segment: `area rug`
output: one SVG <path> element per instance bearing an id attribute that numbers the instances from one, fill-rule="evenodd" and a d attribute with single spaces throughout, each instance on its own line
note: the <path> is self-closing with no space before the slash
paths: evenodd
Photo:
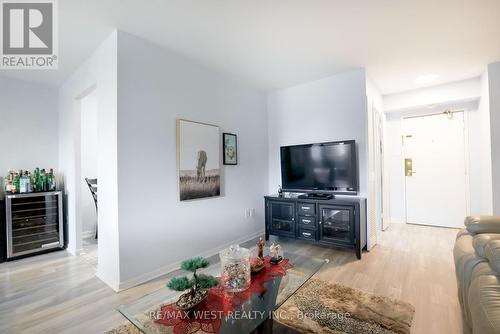
<path id="1" fill-rule="evenodd" d="M 330 283 L 315 279 L 311 279 L 303 286 L 275 312 L 274 318 L 278 323 L 291 328 L 301 333 L 320 334 L 357 334 L 361 333 L 384 334 L 409 334 L 415 310 L 413 306 L 404 302 L 372 294 L 338 284 Z M 141 334 L 132 324 L 126 324 L 104 333 L 107 334 Z M 166 334 L 170 327 L 164 327 Z"/>
<path id="2" fill-rule="evenodd" d="M 140 332 L 133 324 L 129 323 L 130 324 L 125 324 L 106 332 L 103 334 L 141 334 L 141 330 Z"/>
<path id="3" fill-rule="evenodd" d="M 275 313 L 275 320 L 284 325 L 303 333 L 323 333 L 327 334 L 338 333 L 352 334 L 356 333 L 391 334 L 409 334 L 415 309 L 411 304 L 372 294 L 338 284 L 330 283 L 315 279 L 311 279 L 292 297 L 283 304 Z"/>

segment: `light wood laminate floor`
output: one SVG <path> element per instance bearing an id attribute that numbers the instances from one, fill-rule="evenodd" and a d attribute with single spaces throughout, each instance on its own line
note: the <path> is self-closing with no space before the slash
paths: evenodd
<path id="1" fill-rule="evenodd" d="M 331 259 L 329 263 L 318 273 L 316 277 L 388 297 L 401 299 L 414 305 L 416 310 L 411 333 L 462 333 L 462 319 L 457 297 L 457 292 L 452 255 L 452 250 L 457 230 L 422 226 L 392 224 L 387 232 L 381 232 L 379 243 L 371 252 L 364 253 L 361 261 L 357 261 L 354 252 L 315 246 L 306 242 L 282 239 L 278 240 L 289 251 Z M 115 292 L 94 276 L 96 268 L 95 244 L 86 245 L 86 255 L 72 256 L 64 251 L 52 253 L 12 262 L 0 264 L 0 333 L 101 333 L 127 321 L 115 310 L 118 305 L 129 302 L 163 286 L 171 275 L 166 275 L 145 284 L 119 293 Z"/>

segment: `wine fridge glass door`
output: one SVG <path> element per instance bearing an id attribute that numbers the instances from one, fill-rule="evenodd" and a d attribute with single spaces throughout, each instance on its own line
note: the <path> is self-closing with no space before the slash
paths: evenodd
<path id="1" fill-rule="evenodd" d="M 353 207 L 331 206 L 321 206 L 320 210 L 321 210 L 320 238 L 324 241 L 332 240 L 332 241 L 349 243 L 352 241 L 353 231 Z"/>
<path id="2" fill-rule="evenodd" d="M 62 219 L 61 197 L 59 192 L 52 192 L 48 193 L 38 193 L 8 196 L 7 200 L 8 232 L 8 256 L 13 257 L 37 252 L 42 250 L 61 247 L 63 246 Z"/>

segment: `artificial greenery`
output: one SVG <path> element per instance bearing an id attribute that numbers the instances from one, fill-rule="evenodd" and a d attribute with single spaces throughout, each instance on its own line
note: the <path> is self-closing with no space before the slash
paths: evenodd
<path id="1" fill-rule="evenodd" d="M 193 257 L 182 262 L 181 264 L 181 268 L 187 271 L 193 272 L 195 273 L 197 269 L 200 269 L 205 268 L 209 266 L 209 261 L 202 257 Z"/>
<path id="2" fill-rule="evenodd" d="M 218 284 L 218 282 L 216 278 L 212 276 L 203 274 L 199 274 L 201 275 L 198 275 L 198 288 L 206 289 L 214 287 Z"/>
<path id="3" fill-rule="evenodd" d="M 189 280 L 186 276 L 176 277 L 172 278 L 170 282 L 167 285 L 167 287 L 173 290 L 178 291 L 190 290 L 190 293 L 193 297 L 198 289 L 206 289 L 211 288 L 216 286 L 218 282 L 216 278 L 212 276 L 203 274 L 196 274 L 197 270 L 200 269 L 205 268 L 209 266 L 209 261 L 202 257 L 194 257 L 181 262 L 181 268 L 185 270 L 193 273 L 193 278 Z"/>
<path id="4" fill-rule="evenodd" d="M 167 286 L 171 289 L 177 291 L 183 291 L 191 288 L 192 286 L 192 282 L 185 276 L 181 276 L 183 277 L 175 277 L 171 279 Z"/>

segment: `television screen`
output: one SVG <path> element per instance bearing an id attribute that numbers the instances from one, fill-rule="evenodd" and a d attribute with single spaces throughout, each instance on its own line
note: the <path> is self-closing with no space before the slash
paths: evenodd
<path id="1" fill-rule="evenodd" d="M 357 180 L 356 154 L 355 141 L 350 141 L 334 142 L 281 147 L 281 164 L 282 186 L 284 190 L 293 191 L 312 191 L 316 190 L 338 192 L 354 192 L 358 191 Z"/>

